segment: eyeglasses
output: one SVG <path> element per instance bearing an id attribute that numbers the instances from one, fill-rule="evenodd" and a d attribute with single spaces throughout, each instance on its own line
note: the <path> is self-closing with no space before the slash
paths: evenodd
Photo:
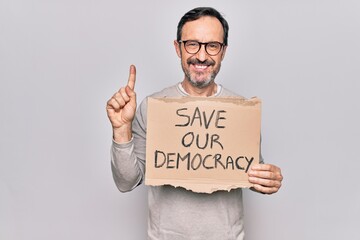
<path id="1" fill-rule="evenodd" d="M 185 44 L 184 45 L 185 50 L 190 54 L 195 54 L 199 52 L 201 48 L 202 45 L 205 45 L 205 50 L 208 55 L 213 56 L 217 55 L 221 50 L 224 45 L 225 44 L 216 41 L 204 43 L 192 40 L 188 40 L 184 41 L 185 40 L 180 40 L 177 42 L 181 43 Z"/>

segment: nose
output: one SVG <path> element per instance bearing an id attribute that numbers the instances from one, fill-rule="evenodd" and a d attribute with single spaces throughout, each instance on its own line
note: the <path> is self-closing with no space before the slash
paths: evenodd
<path id="1" fill-rule="evenodd" d="M 200 49 L 196 54 L 196 58 L 200 61 L 205 61 L 207 58 L 207 53 L 205 49 L 205 45 L 203 44 L 201 44 Z"/>

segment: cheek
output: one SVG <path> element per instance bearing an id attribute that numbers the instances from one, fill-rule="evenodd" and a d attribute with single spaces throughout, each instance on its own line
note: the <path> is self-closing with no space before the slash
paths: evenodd
<path id="1" fill-rule="evenodd" d="M 185 68 L 187 65 L 187 60 L 183 57 L 182 56 L 181 61 L 182 64 Z"/>
<path id="2" fill-rule="evenodd" d="M 216 65 L 220 65 L 222 61 L 222 56 L 221 56 L 219 57 L 218 57 L 215 59 L 214 60 L 216 64 Z"/>
<path id="3" fill-rule="evenodd" d="M 189 65 L 187 63 L 190 58 L 191 60 L 191 57 L 183 55 L 181 57 L 181 62 L 185 65 Z"/>

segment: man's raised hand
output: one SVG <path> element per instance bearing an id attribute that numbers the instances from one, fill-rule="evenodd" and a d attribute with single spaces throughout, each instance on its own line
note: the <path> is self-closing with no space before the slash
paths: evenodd
<path id="1" fill-rule="evenodd" d="M 131 126 L 135 115 L 137 103 L 136 102 L 136 94 L 134 90 L 136 78 L 136 69 L 134 65 L 131 65 L 130 67 L 128 83 L 117 92 L 108 100 L 106 108 L 108 117 L 112 125 L 113 131 L 113 135 L 114 141 L 119 143 L 126 142 L 130 141 L 132 134 L 132 130 Z"/>

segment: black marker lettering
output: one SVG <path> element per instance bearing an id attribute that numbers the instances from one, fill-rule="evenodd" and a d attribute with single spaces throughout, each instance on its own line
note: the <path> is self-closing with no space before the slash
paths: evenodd
<path id="1" fill-rule="evenodd" d="M 187 160 L 187 170 L 190 170 L 190 153 L 188 153 L 183 157 L 181 157 L 181 156 L 178 152 L 177 156 L 177 160 L 176 169 L 180 168 L 179 167 L 179 160 L 183 161 Z"/>
<path id="2" fill-rule="evenodd" d="M 164 152 L 156 150 L 155 153 L 155 168 L 159 168 L 163 166 L 165 164 L 166 160 L 166 156 Z M 158 154 L 161 154 L 163 157 L 163 162 L 160 164 L 158 164 Z"/>
<path id="3" fill-rule="evenodd" d="M 245 158 L 248 163 L 248 165 L 245 171 L 245 173 L 247 173 L 254 159 L 252 156 L 250 160 L 246 157 Z"/>
<path id="4" fill-rule="evenodd" d="M 226 113 L 226 111 L 224 110 L 219 110 L 217 113 L 215 125 L 217 128 L 225 128 L 225 126 L 221 125 L 219 125 L 219 121 L 222 120 L 226 120 L 226 118 L 219 115 L 222 113 Z"/>
<path id="5" fill-rule="evenodd" d="M 213 117 L 215 112 L 215 110 L 213 110 L 210 116 L 208 122 L 207 120 L 206 113 L 207 112 L 203 111 L 204 123 L 206 129 L 208 129 L 208 128 Z"/>
<path id="6" fill-rule="evenodd" d="M 208 154 L 210 155 L 206 155 L 203 160 L 203 167 L 206 169 L 212 169 L 215 167 L 213 166 L 206 166 L 205 162 L 207 162 L 205 161 L 213 155 Z"/>
<path id="7" fill-rule="evenodd" d="M 245 157 L 242 156 L 238 157 L 235 161 L 236 167 L 241 170 L 245 170 L 244 169 L 243 167 L 239 165 L 238 161 L 242 159 L 243 158 Z"/>
<path id="8" fill-rule="evenodd" d="M 217 168 L 217 164 L 219 163 L 225 170 L 225 167 L 221 161 L 220 162 L 222 155 L 220 154 L 215 154 L 214 156 L 215 164 L 215 168 Z"/>
<path id="9" fill-rule="evenodd" d="M 179 117 L 183 117 L 187 119 L 187 121 L 183 124 L 177 124 L 174 126 L 179 127 L 184 127 L 189 125 L 190 120 L 190 116 L 178 113 L 181 111 L 186 110 L 188 109 L 186 108 L 180 108 L 182 109 L 178 109 L 176 112 L 176 113 Z"/>
<path id="10" fill-rule="evenodd" d="M 234 169 L 234 162 L 231 156 L 228 156 L 226 162 L 226 169 L 228 169 L 228 165 L 231 164 L 231 167 L 233 171 Z"/>
<path id="11" fill-rule="evenodd" d="M 220 144 L 219 145 L 223 151 L 224 148 L 223 145 L 218 141 L 220 137 L 218 134 L 213 134 L 211 137 L 211 146 L 210 146 L 212 150 L 214 143 Z"/>
<path id="12" fill-rule="evenodd" d="M 171 156 L 175 156 L 175 153 L 168 153 L 167 156 L 167 168 L 175 168 L 175 166 L 171 165 L 170 164 L 176 161 L 174 160 L 176 159 L 171 159 Z"/>
<path id="13" fill-rule="evenodd" d="M 188 147 L 191 146 L 194 140 L 194 134 L 193 132 L 189 132 L 185 134 L 182 139 L 182 144 L 184 147 Z M 189 139 L 186 141 L 187 136 L 189 136 Z"/>
<path id="14" fill-rule="evenodd" d="M 200 111 L 198 107 L 196 107 L 196 108 L 193 115 L 192 120 L 190 125 L 192 126 L 194 122 L 195 119 L 198 119 L 199 121 L 199 125 L 201 128 L 202 124 L 202 123 Z"/>
<path id="15" fill-rule="evenodd" d="M 199 139 L 200 134 L 197 134 L 196 139 L 196 144 L 199 149 L 204 149 L 206 148 L 208 144 L 209 135 L 210 134 L 206 133 L 205 142 L 203 146 L 200 146 Z"/>
<path id="16" fill-rule="evenodd" d="M 200 154 L 196 154 L 193 158 L 191 162 L 191 167 L 193 170 L 197 170 L 201 165 L 202 161 L 202 158 Z M 195 159 L 198 157 L 199 159 L 199 161 L 197 166 L 195 168 L 194 165 Z"/>

